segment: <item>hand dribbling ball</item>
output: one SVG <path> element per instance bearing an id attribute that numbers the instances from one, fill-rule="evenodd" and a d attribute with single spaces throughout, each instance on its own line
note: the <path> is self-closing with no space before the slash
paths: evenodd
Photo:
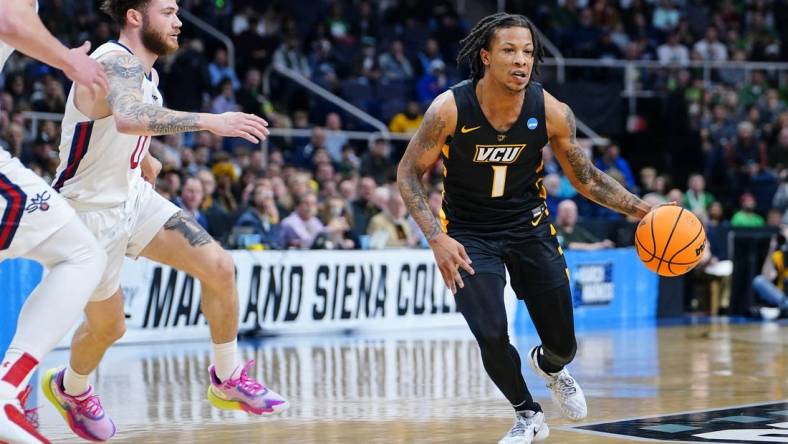
<path id="1" fill-rule="evenodd" d="M 664 205 L 654 209 L 645 216 L 638 224 L 635 235 L 635 245 L 639 257 L 646 267 L 662 276 L 678 276 L 686 273 L 693 269 L 702 258 L 705 247 L 706 237 L 703 225 L 697 217 L 689 210 L 673 205 Z"/>

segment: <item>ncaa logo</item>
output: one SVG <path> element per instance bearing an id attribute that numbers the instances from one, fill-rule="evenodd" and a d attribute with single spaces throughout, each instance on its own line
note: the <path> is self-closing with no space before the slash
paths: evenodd
<path id="1" fill-rule="evenodd" d="M 538 124 L 538 120 L 536 118 L 532 117 L 527 120 L 527 127 L 529 130 L 533 130 L 537 128 Z"/>

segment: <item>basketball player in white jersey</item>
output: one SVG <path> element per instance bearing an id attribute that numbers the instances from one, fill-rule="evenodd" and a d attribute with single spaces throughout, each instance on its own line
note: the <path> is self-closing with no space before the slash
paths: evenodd
<path id="1" fill-rule="evenodd" d="M 18 318 L 16 333 L 0 364 L 0 442 L 17 443 L 37 443 L 48 442 L 26 418 L 24 403 L 30 391 L 27 383 L 38 363 L 67 333 L 80 316 L 90 296 L 99 282 L 98 278 L 106 263 L 106 254 L 93 236 L 63 199 L 44 181 L 0 147 L 0 260 L 16 257 L 26 257 L 40 262 L 50 271 L 27 299 Z M 36 4 L 31 0 L 0 0 L 0 70 L 15 48 L 26 54 L 60 69 L 71 79 L 98 93 L 108 88 L 106 75 L 99 64 L 87 56 L 90 45 L 86 42 L 82 47 L 69 50 L 48 32 L 36 14 Z"/>
<path id="2" fill-rule="evenodd" d="M 201 281 L 202 312 L 209 324 L 213 348 L 213 364 L 209 369 L 208 399 L 217 408 L 243 410 L 256 415 L 274 413 L 287 407 L 286 400 L 246 375 L 253 362 L 243 365 L 239 361 L 236 342 L 239 312 L 233 260 L 192 217 L 155 192 L 144 179 L 140 169 L 153 169 L 148 151 L 151 137 L 188 131 L 207 130 L 222 136 L 241 137 L 255 143 L 267 136 L 266 122 L 255 115 L 233 112 L 219 115 L 179 112 L 162 107 L 162 98 L 157 88 L 158 77 L 152 66 L 158 57 L 176 51 L 181 25 L 176 0 L 103 0 L 102 7 L 121 27 L 120 38 L 100 46 L 91 56 L 103 65 L 109 79 L 109 93 L 95 98 L 84 88 L 77 85 L 68 94 L 60 148 L 61 163 L 53 186 L 68 200 L 108 253 L 108 264 L 100 283 L 85 311 L 86 319 L 74 334 L 69 365 L 51 370 L 44 376 L 42 387 L 47 398 L 57 407 L 75 433 L 88 440 L 107 440 L 115 434 L 115 426 L 103 409 L 88 378 L 98 365 L 104 353 L 125 331 L 124 304 L 120 284 L 120 272 L 125 255 L 134 258 L 142 256 L 186 272 Z"/>

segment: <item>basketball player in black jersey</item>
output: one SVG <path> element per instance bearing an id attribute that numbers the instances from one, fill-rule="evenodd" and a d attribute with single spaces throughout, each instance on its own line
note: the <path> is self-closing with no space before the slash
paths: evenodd
<path id="1" fill-rule="evenodd" d="M 427 237 L 447 286 L 455 293 L 456 303 L 477 340 L 486 371 L 516 410 L 516 423 L 500 443 L 528 443 L 546 438 L 549 433 L 542 411 L 529 392 L 521 372 L 521 361 L 516 349 L 509 342 L 503 294 L 506 268 L 517 297 L 524 301 L 543 344 L 530 350 L 527 362 L 546 382 L 563 415 L 577 421 L 588 415 L 583 391 L 564 367 L 573 360 L 576 349 L 568 271 L 546 208 L 541 148 L 549 142 L 565 174 L 579 193 L 610 209 L 642 219 L 651 207 L 629 192 L 616 181 L 595 168 L 576 141 L 575 118 L 570 108 L 556 99 L 530 78 L 541 60 L 541 45 L 531 23 L 524 16 L 501 13 L 483 18 L 462 42 L 458 62 L 470 64 L 472 78 L 456 85 L 433 101 L 398 166 L 398 185 L 409 210 Z M 431 213 L 421 178 L 440 156 L 445 166 L 445 192 L 440 221 Z"/>

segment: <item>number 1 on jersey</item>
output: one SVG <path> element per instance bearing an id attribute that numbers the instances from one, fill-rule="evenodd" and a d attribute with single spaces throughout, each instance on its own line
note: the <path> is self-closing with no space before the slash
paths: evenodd
<path id="1" fill-rule="evenodd" d="M 505 187 L 508 165 L 492 165 L 493 173 L 493 182 L 492 186 L 491 197 L 499 197 L 503 196 Z"/>

